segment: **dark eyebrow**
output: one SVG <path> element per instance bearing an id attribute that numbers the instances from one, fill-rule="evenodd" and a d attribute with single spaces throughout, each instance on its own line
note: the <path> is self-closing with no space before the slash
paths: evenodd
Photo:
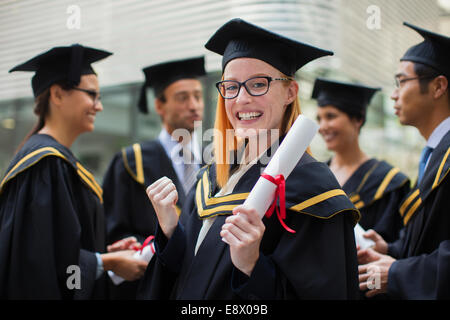
<path id="1" fill-rule="evenodd" d="M 404 73 L 402 72 L 398 72 L 400 73 L 395 74 L 395 78 L 397 78 L 403 76 L 408 76 Z"/>

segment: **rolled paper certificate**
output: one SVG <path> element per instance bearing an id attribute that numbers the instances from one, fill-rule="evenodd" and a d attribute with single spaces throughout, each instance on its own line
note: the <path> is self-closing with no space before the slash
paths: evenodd
<path id="1" fill-rule="evenodd" d="M 372 240 L 364 238 L 363 235 L 366 231 L 358 224 L 357 223 L 354 229 L 355 237 L 356 244 L 360 246 L 361 249 L 365 249 L 374 246 L 375 243 Z"/>
<path id="2" fill-rule="evenodd" d="M 271 159 L 264 171 L 265 174 L 274 177 L 281 174 L 286 180 L 291 173 L 311 142 L 320 127 L 313 121 L 300 114 Z M 274 199 L 276 189 L 277 185 L 263 177 L 260 177 L 248 196 L 243 205 L 256 210 L 261 218 L 263 218 Z"/>
<path id="3" fill-rule="evenodd" d="M 133 258 L 146 261 L 149 262 L 152 258 L 155 252 L 153 240 L 150 242 L 150 241 L 146 244 L 144 241 L 143 248 L 135 252 L 133 256 Z M 121 283 L 126 280 L 117 275 L 109 269 L 108 274 L 114 284 L 117 285 L 121 284 Z M 153 239 L 153 235 L 152 238 Z"/>

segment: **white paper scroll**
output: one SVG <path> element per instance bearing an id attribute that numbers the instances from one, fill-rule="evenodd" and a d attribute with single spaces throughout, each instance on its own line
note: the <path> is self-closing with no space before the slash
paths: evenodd
<path id="1" fill-rule="evenodd" d="M 354 229 L 355 234 L 355 238 L 356 244 L 360 246 L 361 249 L 365 249 L 374 246 L 375 243 L 372 240 L 364 238 L 363 235 L 366 231 L 358 224 L 357 223 Z"/>
<path id="2" fill-rule="evenodd" d="M 282 174 L 286 180 L 310 144 L 313 138 L 320 127 L 315 122 L 300 114 L 268 164 L 264 171 L 267 174 L 273 177 L 277 175 Z M 277 186 L 263 177 L 260 177 L 244 203 L 245 206 L 256 209 L 262 219 L 273 201 L 275 192 Z"/>
<path id="3" fill-rule="evenodd" d="M 133 256 L 133 258 L 146 261 L 149 262 L 152 258 L 154 254 L 155 251 L 153 241 L 152 241 L 142 249 L 142 253 L 141 250 L 137 251 L 136 252 Z M 126 280 L 117 275 L 113 272 L 108 270 L 108 274 L 114 284 L 117 285 L 121 284 L 121 283 Z"/>

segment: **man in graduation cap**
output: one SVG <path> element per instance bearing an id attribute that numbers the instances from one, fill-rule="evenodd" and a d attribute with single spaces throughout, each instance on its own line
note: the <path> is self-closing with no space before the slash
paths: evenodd
<path id="1" fill-rule="evenodd" d="M 366 230 L 373 229 L 387 241 L 393 241 L 398 239 L 400 230 L 403 226 L 398 210 L 398 204 L 409 191 L 409 180 L 399 169 L 392 166 L 386 162 L 371 158 L 360 148 L 359 141 L 360 132 L 366 120 L 367 108 L 373 96 L 380 89 L 357 84 L 319 78 L 315 81 L 312 98 L 317 100 L 318 105 L 317 118 L 320 126 L 319 131 L 326 143 L 328 150 L 333 151 L 334 155 L 327 163 L 348 196 L 361 213 L 361 219 L 358 223 Z"/>
<path id="2" fill-rule="evenodd" d="M 298 95 L 298 84 L 294 78 L 296 71 L 309 62 L 333 53 L 286 37 L 240 19 L 232 19 L 219 28 L 205 44 L 206 48 L 222 56 L 223 80 L 217 83 L 218 95 L 215 124 L 214 150 L 215 158 L 213 163 L 201 169 L 195 191 L 189 194 L 179 219 L 173 206 L 177 192 L 182 191 L 166 178 L 162 178 L 146 189 L 158 216 L 158 228 L 155 237 L 156 254 L 150 262 L 139 291 L 139 297 L 147 299 L 325 299 L 353 299 L 358 297 L 357 264 L 353 228 L 359 214 L 326 165 L 305 153 L 285 182 L 285 199 L 280 200 L 280 211 L 273 215 L 268 211 L 262 219 L 253 208 L 246 208 L 242 205 L 267 164 L 260 159 L 263 153 L 272 154 L 301 113 Z M 249 145 L 253 142 L 248 137 L 255 137 L 254 143 L 260 146 L 259 156 L 251 153 Z M 243 143 L 238 145 L 226 143 L 229 130 L 233 133 L 233 138 Z M 263 135 L 268 131 L 279 133 L 276 137 Z M 269 149 L 261 147 L 269 139 Z M 243 155 L 239 160 L 235 157 L 236 153 Z M 284 181 L 278 177 L 282 186 Z"/>
<path id="3" fill-rule="evenodd" d="M 370 249 L 359 251 L 358 256 L 360 264 L 360 289 L 366 289 L 376 277 L 372 272 L 376 271 L 381 281 L 381 286 L 372 288 L 366 295 L 371 296 L 385 292 L 393 298 L 408 299 L 450 299 L 450 293 L 450 196 L 450 97 L 449 90 L 450 68 L 450 37 L 434 33 L 406 23 L 405 25 L 416 31 L 423 37 L 424 41 L 410 48 L 400 60 L 399 69 L 395 77 L 397 87 L 391 97 L 395 102 L 395 112 L 402 124 L 416 127 L 427 142 L 421 155 L 417 182 L 412 190 L 400 204 L 400 211 L 405 227 L 402 237 L 397 241 L 387 244 L 377 233 L 371 238 L 376 241 L 375 251 Z"/>
<path id="4" fill-rule="evenodd" d="M 132 243 L 121 241 L 113 243 L 126 237 L 142 244 L 148 236 L 154 235 L 157 222 L 154 210 L 145 192 L 146 187 L 163 176 L 170 177 L 180 189 L 177 205 L 177 210 L 181 210 L 187 194 L 192 187 L 196 177 L 196 173 L 202 162 L 200 149 L 194 129 L 194 122 L 202 120 L 204 105 L 202 85 L 198 77 L 205 76 L 204 57 L 196 57 L 183 60 L 170 61 L 150 66 L 143 69 L 146 79 L 143 85 L 138 106 L 140 111 L 144 114 L 148 113 L 148 107 L 146 93 L 147 86 L 153 88 L 155 97 L 154 104 L 155 109 L 162 121 L 162 130 L 156 140 L 141 143 L 137 143 L 125 148 L 113 158 L 103 182 L 108 243 L 115 248 Z M 112 288 L 113 298 L 123 298 L 134 299 L 136 284 L 124 282 L 117 287 Z"/>

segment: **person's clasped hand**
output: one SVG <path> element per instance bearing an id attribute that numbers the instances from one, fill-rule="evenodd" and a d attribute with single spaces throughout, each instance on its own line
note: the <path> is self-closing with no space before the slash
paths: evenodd
<path id="1" fill-rule="evenodd" d="M 110 245 L 107 246 L 107 252 L 114 252 L 124 250 L 138 250 L 141 248 L 141 244 L 139 243 L 135 237 L 131 236 L 126 238 L 125 238 L 115 242 Z"/>
<path id="2" fill-rule="evenodd" d="M 256 210 L 246 208 L 243 206 L 238 206 L 233 209 L 233 215 L 226 218 L 225 222 L 220 233 L 222 238 L 230 247 L 230 253 L 233 265 L 246 275 L 250 276 L 259 257 L 259 250 L 261 241 L 265 230 L 265 226 L 258 214 Z"/>

